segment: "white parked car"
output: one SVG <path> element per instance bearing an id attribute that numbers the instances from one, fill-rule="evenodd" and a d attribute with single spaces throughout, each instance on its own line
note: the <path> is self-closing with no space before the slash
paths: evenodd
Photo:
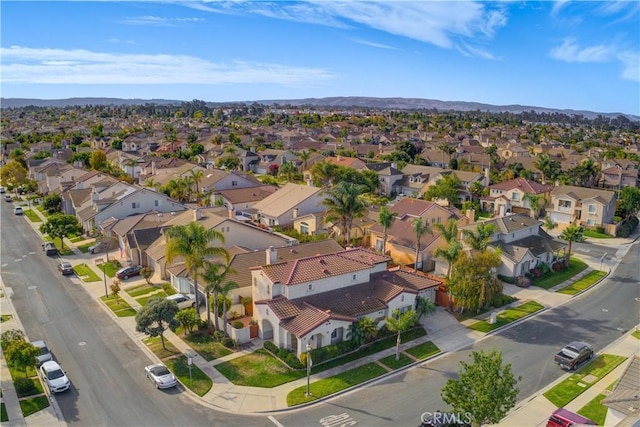
<path id="1" fill-rule="evenodd" d="M 51 393 L 57 393 L 65 391 L 69 389 L 71 384 L 65 373 L 57 362 L 51 360 L 43 363 L 40 367 L 39 371 L 43 381 L 46 383 Z"/>
<path id="2" fill-rule="evenodd" d="M 168 300 L 175 301 L 178 305 L 179 309 L 195 308 L 195 294 L 182 294 L 178 293 L 178 294 L 171 295 L 165 298 Z"/>
<path id="3" fill-rule="evenodd" d="M 23 215 L 24 212 L 23 211 L 22 207 L 18 206 L 14 208 L 14 214 L 17 215 Z"/>
<path id="4" fill-rule="evenodd" d="M 171 373 L 165 365 L 161 364 L 153 364 L 145 367 L 145 373 L 147 378 L 148 378 L 155 384 L 156 388 L 161 389 L 173 387 L 177 385 L 177 380 L 173 373 Z"/>
<path id="5" fill-rule="evenodd" d="M 31 342 L 32 345 L 38 348 L 40 352 L 36 359 L 37 366 L 39 366 L 43 363 L 52 360 L 52 355 L 45 342 L 41 340 Z"/>

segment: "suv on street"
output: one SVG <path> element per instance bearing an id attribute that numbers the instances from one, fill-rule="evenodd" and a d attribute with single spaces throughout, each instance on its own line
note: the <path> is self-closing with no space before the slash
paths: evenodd
<path id="1" fill-rule="evenodd" d="M 58 269 L 62 274 L 63 275 L 70 275 L 74 274 L 73 266 L 68 262 L 63 262 L 59 264 L 58 265 Z"/>
<path id="2" fill-rule="evenodd" d="M 31 342 L 31 344 L 39 349 L 40 353 L 36 358 L 36 363 L 38 367 L 43 363 L 52 360 L 52 355 L 46 344 L 43 340 L 39 340 Z"/>
<path id="3" fill-rule="evenodd" d="M 142 268 L 142 266 L 140 265 L 134 265 L 136 266 L 131 266 L 125 267 L 121 269 L 116 272 L 116 277 L 119 279 L 127 279 L 130 277 L 134 276 L 139 275 Z"/>
<path id="4" fill-rule="evenodd" d="M 57 255 L 58 251 L 54 244 L 51 242 L 44 242 L 43 244 L 42 242 L 42 247 L 45 254 L 49 256 L 53 256 Z"/>
<path id="5" fill-rule="evenodd" d="M 40 367 L 39 372 L 42 379 L 46 384 L 51 392 L 52 393 L 57 393 L 65 391 L 69 389 L 71 384 L 65 373 L 57 362 L 53 361 L 45 361 Z"/>

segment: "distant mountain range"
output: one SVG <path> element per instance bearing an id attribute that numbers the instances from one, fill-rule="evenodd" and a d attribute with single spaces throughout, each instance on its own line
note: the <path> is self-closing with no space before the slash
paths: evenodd
<path id="1" fill-rule="evenodd" d="M 257 103 L 267 105 L 289 105 L 298 107 L 307 106 L 346 108 L 352 107 L 378 109 L 397 110 L 430 110 L 434 109 L 440 111 L 477 111 L 496 113 L 504 112 L 517 113 L 532 111 L 539 113 L 557 113 L 569 115 L 580 115 L 591 119 L 601 116 L 609 118 L 614 118 L 621 115 L 635 121 L 640 121 L 640 116 L 621 113 L 606 113 L 583 110 L 559 109 L 518 105 L 495 105 L 472 102 L 454 101 L 445 101 L 417 98 L 387 98 L 365 97 L 328 97 L 323 98 L 289 99 L 228 102 L 206 102 L 210 106 L 217 106 L 235 104 L 248 104 Z M 17 108 L 29 106 L 48 107 L 56 107 L 98 105 L 136 105 L 147 104 L 170 105 L 179 105 L 186 101 L 161 99 L 140 99 L 98 98 L 89 97 L 84 98 L 52 99 L 0 98 L 0 108 Z"/>

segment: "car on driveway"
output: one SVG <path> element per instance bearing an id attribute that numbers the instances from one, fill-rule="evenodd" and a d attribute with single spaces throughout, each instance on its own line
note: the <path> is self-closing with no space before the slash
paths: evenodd
<path id="1" fill-rule="evenodd" d="M 130 266 L 122 268 L 116 272 L 116 277 L 119 279 L 127 279 L 130 277 L 134 276 L 139 275 L 142 268 L 142 266 L 140 265 L 133 265 L 135 266 Z"/>
<path id="2" fill-rule="evenodd" d="M 36 363 L 39 367 L 42 363 L 53 360 L 52 355 L 46 344 L 43 340 L 39 340 L 31 342 L 32 345 L 39 349 L 40 352 L 36 358 Z"/>
<path id="3" fill-rule="evenodd" d="M 58 363 L 52 360 L 44 362 L 40 367 L 39 372 L 41 377 L 52 393 L 57 393 L 65 391 L 69 389 L 71 384 L 66 374 Z"/>
<path id="4" fill-rule="evenodd" d="M 72 265 L 68 262 L 63 262 L 59 264 L 58 265 L 58 269 L 62 274 L 63 275 L 69 275 L 74 274 L 74 271 Z"/>
<path id="5" fill-rule="evenodd" d="M 146 366 L 145 371 L 146 377 L 154 383 L 156 388 L 161 389 L 175 387 L 177 384 L 177 380 L 173 373 L 171 373 L 165 365 L 158 363 L 160 364 L 155 364 Z"/>
<path id="6" fill-rule="evenodd" d="M 165 298 L 168 300 L 176 302 L 179 308 L 179 309 L 194 308 L 196 303 L 194 294 L 182 294 L 178 293 L 178 294 L 171 295 Z"/>
<path id="7" fill-rule="evenodd" d="M 43 244 L 42 242 L 42 247 L 45 254 L 49 256 L 54 256 L 58 254 L 58 250 L 52 242 L 44 242 Z"/>
<path id="8" fill-rule="evenodd" d="M 105 242 L 97 242 L 92 245 L 88 247 L 88 252 L 92 254 L 94 254 L 98 253 L 102 251 L 107 247 L 107 243 Z"/>

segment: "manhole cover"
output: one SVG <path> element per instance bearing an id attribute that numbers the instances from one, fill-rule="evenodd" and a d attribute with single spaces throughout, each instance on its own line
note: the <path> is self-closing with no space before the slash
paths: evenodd
<path id="1" fill-rule="evenodd" d="M 603 312 L 607 312 L 610 310 L 606 309 L 602 309 Z"/>
<path id="2" fill-rule="evenodd" d="M 81 343 L 80 341 L 78 345 L 81 346 L 85 346 L 86 344 L 86 342 L 82 341 Z"/>

